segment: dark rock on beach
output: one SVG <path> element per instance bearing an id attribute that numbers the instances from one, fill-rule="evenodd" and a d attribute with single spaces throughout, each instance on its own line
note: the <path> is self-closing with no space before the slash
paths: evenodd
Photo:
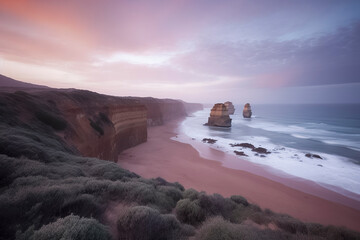
<path id="1" fill-rule="evenodd" d="M 323 159 L 320 155 L 308 153 L 304 155 L 307 156 L 305 157 L 312 158 Z"/>
<path id="2" fill-rule="evenodd" d="M 235 143 L 237 144 L 230 144 L 231 147 L 241 147 L 253 149 L 255 148 L 255 146 L 249 143 L 239 143 L 241 144 Z"/>
<path id="3" fill-rule="evenodd" d="M 260 154 L 269 154 L 272 152 L 267 152 L 269 151 L 265 148 L 259 147 L 258 148 L 254 148 L 251 150 Z"/>
<path id="4" fill-rule="evenodd" d="M 242 151 L 236 151 L 235 149 L 234 153 L 239 156 L 249 156 L 247 155 Z"/>
<path id="5" fill-rule="evenodd" d="M 205 144 L 206 143 L 214 144 L 217 140 L 209 138 L 205 138 L 202 140 Z"/>

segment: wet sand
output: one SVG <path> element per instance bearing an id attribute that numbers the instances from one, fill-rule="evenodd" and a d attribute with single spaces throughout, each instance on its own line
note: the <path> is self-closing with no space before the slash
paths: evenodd
<path id="1" fill-rule="evenodd" d="M 199 191 L 205 191 L 210 194 L 219 193 L 226 197 L 233 195 L 241 195 L 247 198 L 250 202 L 258 204 L 262 208 L 268 208 L 279 213 L 285 213 L 306 222 L 315 222 L 347 227 L 355 230 L 360 231 L 360 202 L 327 189 L 308 180 L 287 178 L 270 173 L 261 167 L 244 160 L 237 159 L 244 165 L 244 169 L 251 169 L 251 171 L 237 170 L 221 166 L 222 158 L 235 157 L 203 145 L 205 157 L 201 157 L 198 151 L 189 144 L 178 142 L 170 138 L 177 136 L 179 121 L 174 121 L 162 126 L 149 128 L 147 142 L 127 150 L 120 154 L 118 161 L 119 165 L 146 178 L 152 178 L 161 177 L 171 182 L 179 182 L 186 188 L 193 188 Z M 216 161 L 208 159 L 216 159 Z"/>

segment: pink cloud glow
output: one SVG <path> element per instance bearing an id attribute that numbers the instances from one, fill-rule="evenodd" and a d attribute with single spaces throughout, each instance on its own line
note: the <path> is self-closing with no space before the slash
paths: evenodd
<path id="1" fill-rule="evenodd" d="M 268 101 L 259 93 L 267 89 L 285 89 L 289 87 L 324 86 L 338 84 L 359 84 L 360 68 L 359 64 L 360 22 L 360 3 L 356 1 L 341 3 L 337 1 L 318 2 L 308 1 L 294 2 L 277 0 L 271 1 L 194 1 L 188 0 L 166 1 L 94 1 L 62 1 L 20 0 L 16 1 L 0 0 L 0 73 L 21 80 L 53 87 L 75 87 L 115 95 L 128 95 L 179 98 L 190 101 L 224 101 L 230 98 L 237 100 L 239 95 L 247 96 L 246 91 L 252 91 L 249 101 Z"/>

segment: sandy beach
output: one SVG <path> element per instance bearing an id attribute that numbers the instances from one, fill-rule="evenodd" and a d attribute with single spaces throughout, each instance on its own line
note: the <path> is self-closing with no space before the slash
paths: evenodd
<path id="1" fill-rule="evenodd" d="M 310 181 L 299 179 L 283 178 L 264 171 L 259 167 L 239 158 L 248 168 L 254 168 L 252 172 L 222 167 L 221 158 L 234 157 L 204 145 L 209 159 L 200 156 L 199 152 L 189 144 L 179 142 L 171 139 L 178 134 L 178 125 L 181 121 L 174 121 L 162 126 L 148 128 L 148 141 L 125 151 L 118 157 L 118 164 L 122 167 L 138 174 L 146 178 L 152 178 L 161 177 L 171 182 L 179 182 L 186 188 L 191 188 L 209 193 L 219 193 L 227 197 L 233 195 L 241 195 L 247 198 L 250 202 L 258 204 L 263 209 L 268 208 L 276 212 L 285 213 L 304 221 L 341 226 L 360 231 L 360 202 L 322 187 Z M 215 159 L 220 161 L 208 160 Z"/>

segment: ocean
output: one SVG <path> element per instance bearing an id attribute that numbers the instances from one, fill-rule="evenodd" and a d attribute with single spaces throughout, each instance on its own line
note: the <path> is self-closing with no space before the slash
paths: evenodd
<path id="1" fill-rule="evenodd" d="M 360 105 L 352 104 L 335 105 L 252 105 L 253 115 L 251 119 L 243 119 L 242 114 L 243 105 L 235 106 L 235 114 L 230 116 L 232 120 L 232 128 L 225 128 L 204 126 L 210 114 L 210 107 L 194 113 L 183 121 L 180 127 L 180 132 L 193 141 L 199 142 L 235 156 L 234 150 L 243 151 L 247 156 L 241 156 L 242 159 L 258 164 L 270 167 L 278 172 L 282 172 L 293 176 L 310 180 L 333 190 L 344 189 L 353 193 L 360 194 Z M 257 147 L 265 148 L 272 153 L 261 156 L 253 152 L 249 148 L 233 147 L 229 144 L 250 143 Z M 215 144 L 202 143 L 202 138 L 211 138 L 217 140 Z M 306 153 L 317 154 L 323 159 L 305 157 Z"/>

